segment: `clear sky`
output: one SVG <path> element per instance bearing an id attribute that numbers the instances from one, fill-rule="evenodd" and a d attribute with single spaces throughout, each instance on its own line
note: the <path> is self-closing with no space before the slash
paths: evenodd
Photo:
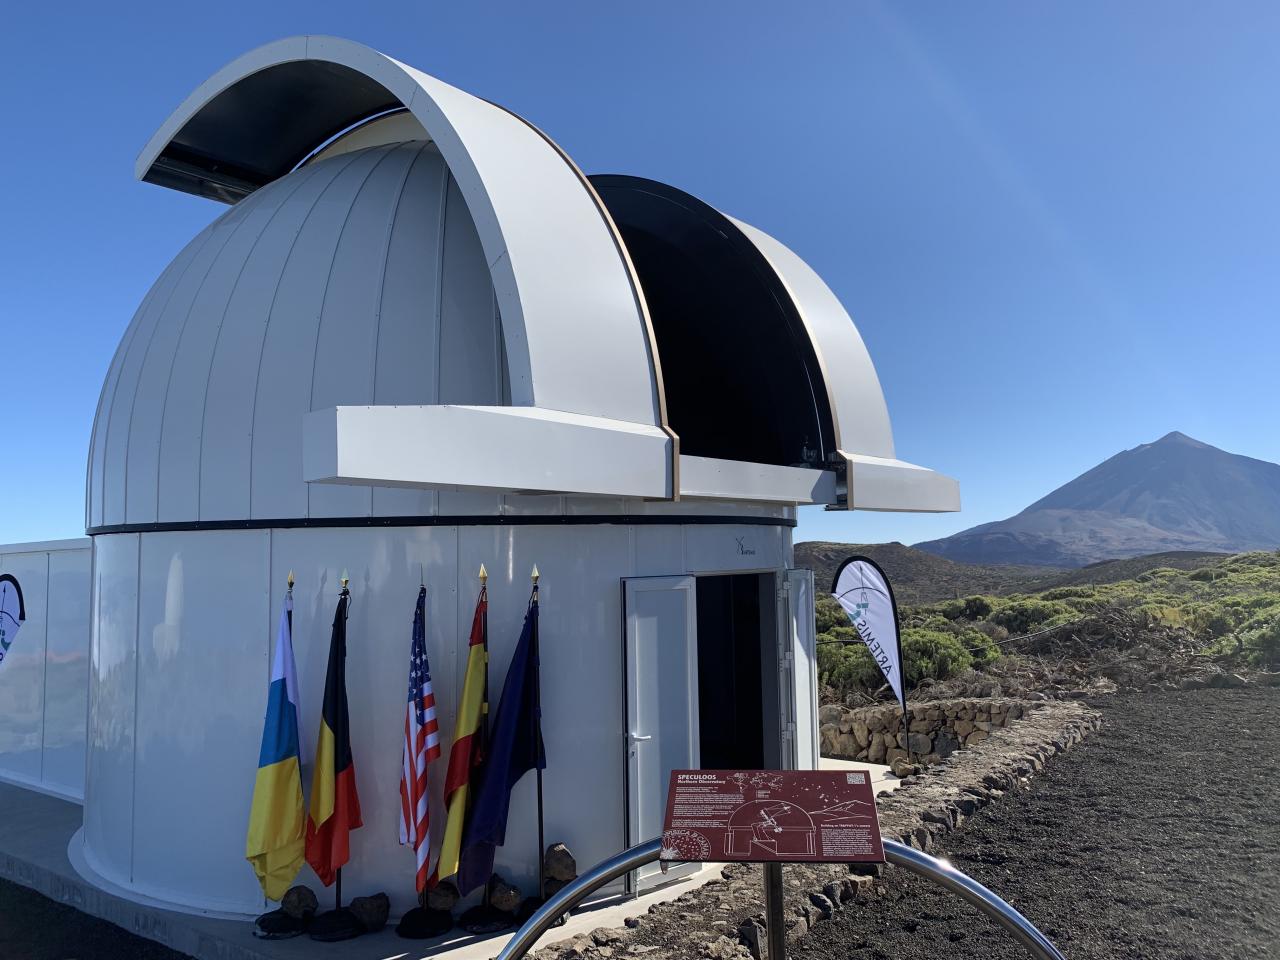
<path id="1" fill-rule="evenodd" d="M 779 237 L 819 270 L 856 319 L 883 381 L 900 456 L 959 477 L 965 506 L 961 515 L 834 514 L 805 508 L 796 539 L 917 542 L 1010 514 L 1108 456 L 1176 429 L 1234 452 L 1280 461 L 1280 124 L 1280 5 L 1270 2 L 888 2 L 402 3 L 260 2 L 215 5 L 22 3 L 7 6 L 0 38 L 0 437 L 0 543 L 81 535 L 86 446 L 101 382 L 119 337 L 149 286 L 176 252 L 224 207 L 132 180 L 134 157 L 172 108 L 217 68 L 253 46 L 294 33 L 332 33 L 364 42 L 531 118 L 590 172 L 632 173 L 670 182 Z"/>

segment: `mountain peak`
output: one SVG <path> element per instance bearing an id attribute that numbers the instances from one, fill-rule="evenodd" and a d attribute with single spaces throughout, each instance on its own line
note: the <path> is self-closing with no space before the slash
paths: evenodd
<path id="1" fill-rule="evenodd" d="M 1211 445 L 1204 443 L 1178 431 L 1171 431 L 1153 443 L 1146 446 L 1167 445 L 1177 444 L 1200 448 L 1211 448 Z"/>
<path id="2" fill-rule="evenodd" d="M 1121 452 L 1041 498 L 1014 517 L 975 527 L 941 540 L 915 545 L 919 548 L 961 562 L 1076 566 L 1108 559 L 1171 551 L 1236 552 L 1280 547 L 1280 465 L 1233 454 L 1174 431 L 1155 441 Z"/>

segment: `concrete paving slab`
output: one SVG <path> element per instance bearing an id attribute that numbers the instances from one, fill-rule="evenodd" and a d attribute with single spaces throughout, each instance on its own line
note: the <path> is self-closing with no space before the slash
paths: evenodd
<path id="1" fill-rule="evenodd" d="M 385 930 L 339 944 L 318 944 L 307 937 L 265 942 L 252 936 L 252 922 L 174 911 L 152 903 L 140 903 L 88 881 L 74 867 L 67 849 L 81 826 L 82 814 L 79 804 L 0 781 L 0 809 L 3 813 L 3 827 L 0 831 L 0 878 L 15 882 L 52 899 L 199 960 L 417 960 L 448 954 L 448 960 L 490 960 L 510 938 L 510 933 L 486 937 L 452 934 L 431 940 L 408 941 L 394 935 L 395 917 Z M 620 927 L 626 917 L 644 913 L 652 904 L 670 900 L 719 876 L 720 865 L 708 865 L 697 873 L 639 897 L 613 898 L 578 910 L 565 925 L 548 932 L 538 943 L 538 948 L 602 927 Z M 870 771 L 875 793 L 893 789 L 898 781 L 884 766 L 823 759 L 821 769 L 858 769 Z M 318 891 L 323 906 L 326 891 Z"/>

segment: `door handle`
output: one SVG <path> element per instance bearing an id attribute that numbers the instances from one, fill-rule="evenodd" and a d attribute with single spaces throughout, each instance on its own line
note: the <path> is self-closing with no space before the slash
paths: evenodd
<path id="1" fill-rule="evenodd" d="M 636 742 L 647 741 L 653 739 L 652 735 L 643 735 L 629 734 L 629 737 L 632 742 Z"/>

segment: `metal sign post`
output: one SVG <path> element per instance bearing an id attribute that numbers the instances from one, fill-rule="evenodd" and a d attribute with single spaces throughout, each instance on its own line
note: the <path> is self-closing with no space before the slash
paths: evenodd
<path id="1" fill-rule="evenodd" d="M 766 924 L 767 960 L 784 960 L 786 953 L 786 936 L 782 866 L 780 862 L 772 861 L 764 863 L 764 895 Z"/>

